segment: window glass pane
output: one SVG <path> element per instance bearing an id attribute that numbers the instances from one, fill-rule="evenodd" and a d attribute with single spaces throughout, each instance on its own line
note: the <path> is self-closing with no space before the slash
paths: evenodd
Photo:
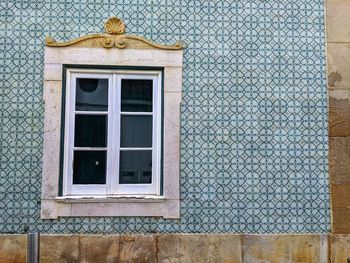
<path id="1" fill-rule="evenodd" d="M 73 184 L 106 184 L 106 151 L 74 151 L 73 176 Z"/>
<path id="2" fill-rule="evenodd" d="M 125 115 L 121 115 L 121 147 L 152 147 L 152 116 L 145 116 Z"/>
<path id="3" fill-rule="evenodd" d="M 126 112 L 152 112 L 152 100 L 153 80 L 142 80 L 126 79 L 122 79 L 121 84 L 121 111 Z"/>
<path id="4" fill-rule="evenodd" d="M 76 111 L 108 111 L 108 79 L 99 79 L 81 78 L 76 79 Z"/>
<path id="5" fill-rule="evenodd" d="M 152 150 L 147 150 L 143 151 L 120 151 L 120 171 L 119 184 L 150 184 L 152 181 Z"/>
<path id="6" fill-rule="evenodd" d="M 77 114 L 75 117 L 75 134 L 74 147 L 107 147 L 107 115 L 81 115 Z"/>

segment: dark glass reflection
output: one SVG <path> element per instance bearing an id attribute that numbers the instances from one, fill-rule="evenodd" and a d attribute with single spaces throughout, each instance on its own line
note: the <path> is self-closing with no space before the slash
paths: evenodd
<path id="1" fill-rule="evenodd" d="M 99 79 L 81 78 L 76 79 L 76 111 L 108 111 L 108 79 Z"/>
<path id="2" fill-rule="evenodd" d="M 107 147 L 107 115 L 81 115 L 77 114 L 75 117 L 75 132 L 74 147 Z"/>
<path id="3" fill-rule="evenodd" d="M 73 175 L 73 184 L 106 184 L 106 151 L 74 151 Z"/>
<path id="4" fill-rule="evenodd" d="M 120 171 L 119 184 L 148 184 L 152 183 L 152 153 L 151 149 L 146 151 L 120 151 Z"/>
<path id="5" fill-rule="evenodd" d="M 152 116 L 145 116 L 125 115 L 121 115 L 121 147 L 152 147 Z"/>
<path id="6" fill-rule="evenodd" d="M 153 94 L 152 96 L 153 84 L 153 80 L 142 80 L 126 79 L 122 79 L 121 86 L 121 111 L 126 112 L 152 112 L 152 102 Z"/>

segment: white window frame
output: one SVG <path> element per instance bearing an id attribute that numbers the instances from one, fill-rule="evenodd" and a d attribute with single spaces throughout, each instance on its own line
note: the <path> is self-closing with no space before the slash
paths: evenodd
<path id="1" fill-rule="evenodd" d="M 44 90 L 43 94 L 45 105 L 42 181 L 41 212 L 41 219 L 54 219 L 60 217 L 80 217 L 119 216 L 123 217 L 134 216 L 144 216 L 170 218 L 180 218 L 180 106 L 182 95 L 183 50 L 174 50 L 126 48 L 125 49 L 113 48 L 109 49 L 80 46 L 56 47 L 45 46 L 44 73 Z M 80 195 L 62 195 L 59 191 L 64 188 L 60 183 L 60 166 L 61 133 L 64 123 L 62 112 L 64 76 L 68 79 L 67 75 L 63 74 L 67 69 L 72 68 L 75 72 L 79 68 L 86 72 L 94 72 L 93 68 L 101 68 L 121 68 L 128 69 L 135 68 L 149 70 L 162 70 L 162 88 L 163 126 L 162 139 L 163 143 L 162 156 L 162 195 L 98 195 L 94 196 Z M 102 71 L 109 73 L 106 69 Z"/>
<path id="2" fill-rule="evenodd" d="M 162 86 L 161 88 L 162 71 L 156 71 L 115 70 L 98 70 L 68 69 L 66 73 L 65 123 L 63 175 L 63 196 L 67 196 L 82 195 L 87 196 L 140 195 L 160 195 L 161 157 L 161 109 L 162 105 L 161 96 Z M 119 184 L 119 154 L 121 150 L 145 150 L 145 147 L 139 148 L 120 148 L 120 131 L 121 115 L 152 115 L 152 147 L 146 149 L 152 151 L 152 184 Z M 105 150 L 107 155 L 106 164 L 106 184 L 73 184 L 73 156 L 74 150 Z M 107 146 L 105 149 L 88 147 L 74 147 L 75 114 L 102 115 L 107 115 Z M 108 79 L 108 108 L 107 112 L 99 111 L 79 111 L 75 110 L 76 98 L 76 80 L 79 78 Z M 153 84 L 153 89 L 152 112 L 147 113 L 143 112 L 121 112 L 121 79 L 139 79 L 152 80 Z"/>

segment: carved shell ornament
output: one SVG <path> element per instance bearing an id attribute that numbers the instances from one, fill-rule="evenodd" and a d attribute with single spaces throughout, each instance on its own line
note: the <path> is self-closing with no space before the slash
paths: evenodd
<path id="1" fill-rule="evenodd" d="M 63 42 L 59 42 L 50 36 L 46 37 L 45 45 L 51 47 L 65 47 L 70 46 L 91 47 L 116 48 L 122 49 L 127 48 L 150 49 L 176 50 L 180 50 L 184 48 L 181 42 L 177 42 L 173 45 L 162 45 L 146 39 L 140 36 L 124 35 L 125 31 L 125 25 L 121 19 L 117 17 L 113 17 L 108 19 L 104 26 L 105 30 L 105 33 L 92 34 L 80 37 L 79 38 Z"/>
<path id="2" fill-rule="evenodd" d="M 105 24 L 105 32 L 108 34 L 121 34 L 125 33 L 125 26 L 123 22 L 118 18 L 116 17 L 111 17 Z"/>

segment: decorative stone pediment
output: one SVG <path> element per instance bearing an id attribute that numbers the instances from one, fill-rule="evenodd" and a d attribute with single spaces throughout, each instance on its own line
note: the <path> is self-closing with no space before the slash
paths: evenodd
<path id="1" fill-rule="evenodd" d="M 125 25 L 122 20 L 116 17 L 111 17 L 105 24 L 105 33 L 92 34 L 80 37 L 72 40 L 61 42 L 56 41 L 55 39 L 49 36 L 47 37 L 45 42 L 46 46 L 53 47 L 58 47 L 77 46 L 82 47 L 105 48 L 116 48 L 123 49 L 127 48 L 138 49 L 152 49 L 175 50 L 179 50 L 183 49 L 183 45 L 179 42 L 177 42 L 173 45 L 162 45 L 146 39 L 140 36 L 124 35 L 125 31 Z"/>

